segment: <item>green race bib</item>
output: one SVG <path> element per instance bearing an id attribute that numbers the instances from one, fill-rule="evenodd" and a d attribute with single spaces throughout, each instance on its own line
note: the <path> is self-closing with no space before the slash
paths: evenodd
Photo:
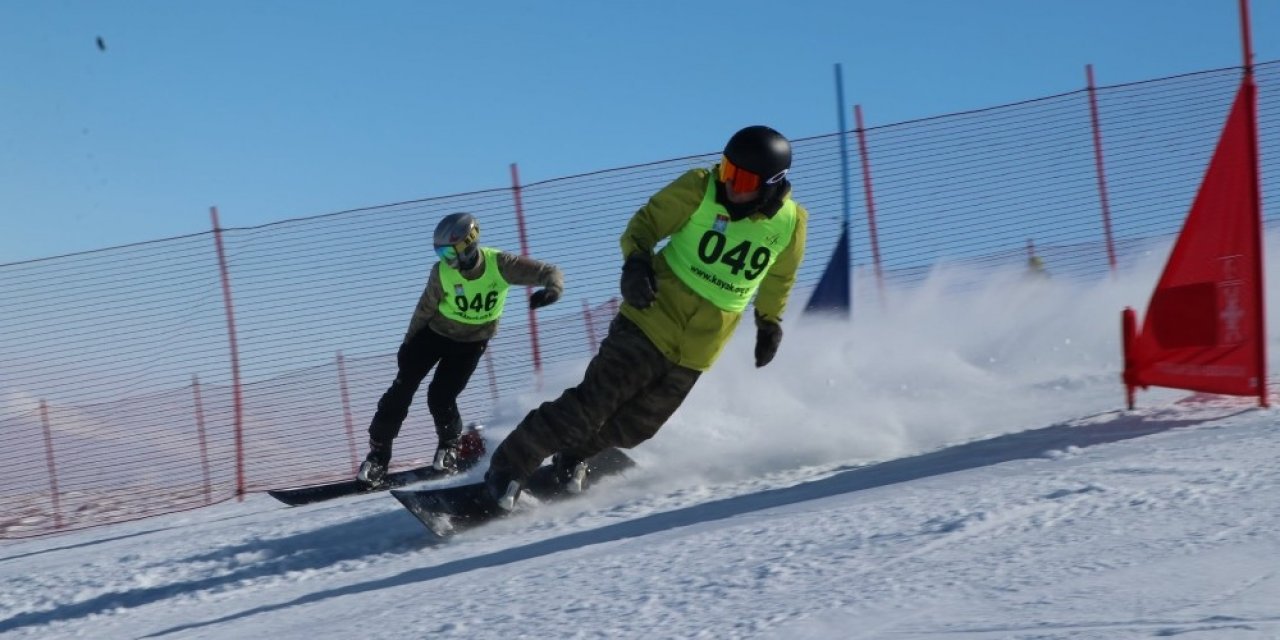
<path id="1" fill-rule="evenodd" d="M 501 275 L 497 263 L 497 257 L 501 250 L 481 247 L 485 265 L 482 275 L 475 280 L 467 280 L 460 272 L 441 261 L 439 271 L 444 294 L 440 301 L 439 310 L 441 314 L 450 319 L 465 324 L 483 324 L 497 320 L 502 314 L 509 285 Z"/>
<path id="2" fill-rule="evenodd" d="M 756 220 L 750 218 L 731 222 L 728 212 L 715 199 L 715 180 L 710 178 L 703 200 L 691 218 L 671 239 L 661 252 L 676 275 L 696 293 L 723 310 L 738 313 L 744 310 L 759 287 L 762 277 L 776 260 L 779 253 L 790 243 L 796 222 L 796 204 L 789 198 L 772 218 Z"/>

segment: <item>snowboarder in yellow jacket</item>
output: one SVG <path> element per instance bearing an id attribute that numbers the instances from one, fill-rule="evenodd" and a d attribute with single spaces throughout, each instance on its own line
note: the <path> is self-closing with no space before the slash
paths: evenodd
<path id="1" fill-rule="evenodd" d="M 755 364 L 762 368 L 774 358 L 782 337 L 781 318 L 803 257 L 808 212 L 792 199 L 788 177 L 792 156 L 790 142 L 774 129 L 760 125 L 743 128 L 730 138 L 718 165 L 688 171 L 658 192 L 633 216 L 621 238 L 623 304 L 580 384 L 530 412 L 494 452 L 485 480 L 489 497 L 502 509 L 511 509 L 528 477 L 552 454 L 557 478 L 569 492 L 580 492 L 589 470 L 585 460 L 609 447 L 630 448 L 652 437 L 681 404 L 702 373 L 713 365 L 753 298 L 756 329 Z M 661 250 L 654 250 L 662 239 L 670 239 Z"/>

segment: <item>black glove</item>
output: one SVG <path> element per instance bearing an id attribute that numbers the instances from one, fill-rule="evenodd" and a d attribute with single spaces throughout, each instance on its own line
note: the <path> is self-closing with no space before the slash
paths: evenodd
<path id="1" fill-rule="evenodd" d="M 558 301 L 561 295 L 559 291 L 552 289 L 543 288 L 530 295 L 529 302 L 530 309 L 535 309 L 550 305 Z"/>
<path id="2" fill-rule="evenodd" d="M 762 367 L 768 364 L 774 359 L 782 338 L 783 332 L 779 323 L 764 318 L 757 313 L 755 317 L 757 328 L 757 335 L 754 354 L 757 368 Z"/>
<path id="3" fill-rule="evenodd" d="M 621 286 L 621 293 L 625 302 L 638 309 L 644 309 L 650 306 L 656 298 L 657 283 L 656 276 L 651 263 L 651 258 L 647 253 L 635 252 L 630 255 L 625 262 L 622 269 Z"/>

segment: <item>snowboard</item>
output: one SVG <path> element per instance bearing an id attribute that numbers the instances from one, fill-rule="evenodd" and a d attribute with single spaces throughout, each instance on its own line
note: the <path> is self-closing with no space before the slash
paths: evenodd
<path id="1" fill-rule="evenodd" d="M 444 487 L 431 487 L 391 490 L 392 495 L 421 522 L 437 540 L 444 541 L 461 531 L 475 527 L 494 519 L 526 510 L 518 503 L 515 511 L 507 512 L 493 505 L 486 494 L 485 483 L 481 482 Z M 620 474 L 634 466 L 635 462 L 620 449 L 609 448 L 588 460 L 588 475 L 584 489 L 588 489 L 602 478 Z M 546 502 L 567 499 L 579 494 L 570 493 L 555 479 L 553 467 L 548 463 L 535 471 L 524 487 L 524 493 L 532 496 L 540 502 Z"/>
<path id="2" fill-rule="evenodd" d="M 457 471 L 439 471 L 428 465 L 388 473 L 380 484 L 370 485 L 354 479 L 292 488 L 269 490 L 269 495 L 289 506 L 299 506 L 359 494 L 375 492 L 446 477 L 470 469 L 482 458 L 486 450 L 481 431 L 483 427 L 476 425 L 469 425 L 462 435 Z"/>

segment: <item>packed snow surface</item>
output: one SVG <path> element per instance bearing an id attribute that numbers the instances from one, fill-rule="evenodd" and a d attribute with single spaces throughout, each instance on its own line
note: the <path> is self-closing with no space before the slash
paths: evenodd
<path id="1" fill-rule="evenodd" d="M 1024 279 L 1020 274 L 984 274 L 984 287 L 958 286 L 972 277 L 940 270 L 923 289 L 893 294 L 882 309 L 858 308 L 853 323 L 789 319 L 779 359 L 762 370 L 751 365 L 751 331 L 743 330 L 659 435 L 631 452 L 640 465 L 626 476 L 607 480 L 580 499 L 538 507 L 434 545 L 418 522 L 387 494 L 373 494 L 291 509 L 262 494 L 203 509 L 0 545 L 0 637 L 7 638 L 718 638 L 1280 638 L 1280 439 L 1275 412 L 1250 401 L 1155 389 L 1139 394 L 1139 409 L 1125 412 L 1120 382 L 1119 313 L 1125 304 L 1143 309 L 1161 262 L 1157 257 L 1121 277 L 1091 284 Z M 544 382 L 543 389 L 506 400 L 488 435 L 499 439 L 530 407 L 576 381 L 582 366 Z"/>

